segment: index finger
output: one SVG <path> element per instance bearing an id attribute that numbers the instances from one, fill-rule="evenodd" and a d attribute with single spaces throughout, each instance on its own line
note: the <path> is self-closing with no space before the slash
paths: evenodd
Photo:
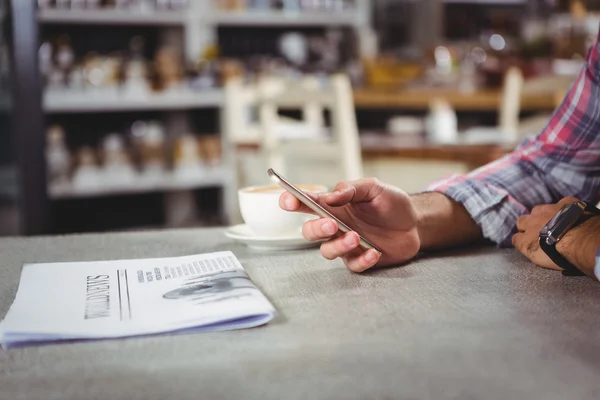
<path id="1" fill-rule="evenodd" d="M 289 192 L 283 192 L 279 199 L 279 204 L 281 208 L 287 211 L 307 213 L 313 215 L 317 215 L 314 211 L 307 206 L 301 202 Z M 322 204 L 322 195 L 317 194 L 305 193 L 305 194 L 319 204 Z"/>

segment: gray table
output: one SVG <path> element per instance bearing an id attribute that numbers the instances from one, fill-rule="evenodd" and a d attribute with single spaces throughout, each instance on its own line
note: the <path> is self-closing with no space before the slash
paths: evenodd
<path id="1" fill-rule="evenodd" d="M 41 262 L 174 256 L 232 249 L 255 281 L 278 309 L 280 316 L 267 325 L 249 330 L 52 345 L 0 351 L 0 399 L 314 399 L 333 398 L 356 399 L 600 399 L 600 285 L 588 278 L 565 278 L 558 273 L 535 268 L 513 251 L 490 248 L 464 250 L 421 259 L 403 267 L 378 270 L 359 275 L 350 272 L 339 262 L 329 262 L 321 258 L 318 250 L 266 254 L 254 252 L 225 238 L 221 230 L 187 230 L 179 231 L 0 240 L 0 316 L 4 315 L 13 300 L 23 262 Z"/>

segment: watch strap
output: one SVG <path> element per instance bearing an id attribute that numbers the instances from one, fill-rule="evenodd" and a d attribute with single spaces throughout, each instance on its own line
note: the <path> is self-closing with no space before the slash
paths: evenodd
<path id="1" fill-rule="evenodd" d="M 565 276 L 581 276 L 586 275 L 582 272 L 558 252 L 555 246 L 549 245 L 546 242 L 545 237 L 540 237 L 539 242 L 540 246 L 545 253 L 549 256 L 552 261 L 560 267 L 564 269 L 561 273 Z"/>
<path id="2" fill-rule="evenodd" d="M 588 203 L 586 201 L 586 206 L 584 210 L 586 212 L 587 212 L 600 216 L 600 209 L 597 208 L 594 204 Z"/>

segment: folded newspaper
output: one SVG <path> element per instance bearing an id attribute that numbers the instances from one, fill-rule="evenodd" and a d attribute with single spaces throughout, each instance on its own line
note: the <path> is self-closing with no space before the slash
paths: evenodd
<path id="1" fill-rule="evenodd" d="M 24 266 L 15 300 L 0 325 L 0 344 L 5 348 L 20 345 L 66 340 L 97 339 L 156 334 L 247 328 L 265 324 L 277 314 L 269 301 L 251 280 L 233 253 L 227 251 L 208 254 L 170 258 L 38 264 L 29 264 Z"/>

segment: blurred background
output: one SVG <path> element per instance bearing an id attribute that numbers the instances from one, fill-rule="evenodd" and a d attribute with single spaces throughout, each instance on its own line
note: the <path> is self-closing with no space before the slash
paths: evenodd
<path id="1" fill-rule="evenodd" d="M 600 0 L 19 0 L 0 0 L 0 235 L 26 235 L 228 225 L 239 222 L 237 190 L 242 187 L 267 183 L 266 166 L 273 166 L 295 182 L 333 185 L 338 181 L 372 175 L 412 193 L 422 189 L 434 179 L 471 170 L 511 151 L 525 136 L 540 132 L 583 64 L 586 52 L 598 33 Z"/>

